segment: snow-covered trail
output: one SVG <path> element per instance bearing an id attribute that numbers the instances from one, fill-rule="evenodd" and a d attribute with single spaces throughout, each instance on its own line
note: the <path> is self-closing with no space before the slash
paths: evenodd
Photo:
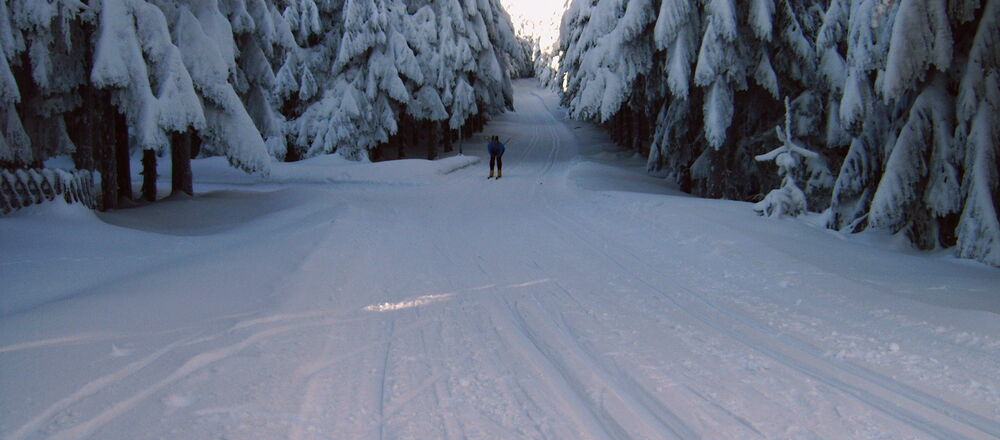
<path id="1" fill-rule="evenodd" d="M 146 438 L 306 439 L 477 438 L 625 439 L 867 438 L 1000 439 L 1000 277 L 997 270 L 944 257 L 904 254 L 797 222 L 759 219 L 746 204 L 684 197 L 620 165 L 633 162 L 606 152 L 607 140 L 591 127 L 565 120 L 554 96 L 525 81 L 516 86 L 517 111 L 498 118 L 486 130 L 510 140 L 501 181 L 487 180 L 485 162 L 446 174 L 388 184 L 358 181 L 340 185 L 282 185 L 274 192 L 211 193 L 242 214 L 212 212 L 217 221 L 184 220 L 181 230 L 148 226 L 158 214 L 126 213 L 107 217 L 93 229 L 111 228 L 123 243 L 102 262 L 48 256 L 73 270 L 101 264 L 119 268 L 96 278 L 64 283 L 71 292 L 46 295 L 61 299 L 0 317 L 0 435 L 1 439 Z M 30 245 L 5 237 L 1 276 L 31 267 L 44 274 L 46 255 L 13 250 Z M 195 199 L 146 208 L 205 214 Z M 270 210 L 258 213 L 239 204 L 245 198 Z M 10 234 L 28 228 L 18 223 L 4 226 Z M 467 152 L 482 154 L 483 146 L 466 145 Z"/>

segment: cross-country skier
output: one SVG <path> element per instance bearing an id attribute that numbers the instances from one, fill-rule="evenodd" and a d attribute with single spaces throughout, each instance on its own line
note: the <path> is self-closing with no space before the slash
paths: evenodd
<path id="1" fill-rule="evenodd" d="M 489 178 L 494 178 L 494 165 L 496 165 L 497 172 L 495 177 L 498 179 L 502 177 L 502 156 L 505 150 L 504 144 L 500 142 L 498 136 L 493 136 L 487 146 L 488 151 L 490 155 L 490 160 L 489 165 L 490 169 Z"/>

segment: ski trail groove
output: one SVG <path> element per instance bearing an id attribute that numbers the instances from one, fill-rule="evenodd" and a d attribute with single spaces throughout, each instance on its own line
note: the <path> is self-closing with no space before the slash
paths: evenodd
<path id="1" fill-rule="evenodd" d="M 136 373 L 157 360 L 177 347 L 183 345 L 183 342 L 174 342 L 161 349 L 114 372 L 91 381 L 70 395 L 58 401 L 51 405 L 15 431 L 5 436 L 4 440 L 20 440 L 37 430 L 40 426 L 58 413 L 79 401 L 97 393 L 109 386 L 119 382 Z"/>
<path id="2" fill-rule="evenodd" d="M 647 288 L 705 325 L 813 379 L 853 396 L 871 407 L 924 432 L 936 438 L 971 438 L 941 424 L 941 416 L 973 428 L 981 434 L 1000 438 L 1000 428 L 997 423 L 911 388 L 898 382 L 861 367 L 844 365 L 824 357 L 819 349 L 786 335 L 780 335 L 780 345 L 774 341 L 778 336 L 762 331 L 759 325 L 748 325 L 749 319 L 738 313 L 728 311 L 724 312 L 722 307 L 710 303 L 702 295 L 676 282 L 671 286 L 683 291 L 682 295 L 670 295 L 605 251 L 589 244 L 583 233 L 585 229 L 577 220 L 563 213 L 553 210 L 579 230 L 573 232 L 578 238 L 617 266 L 630 273 Z M 629 252 L 639 266 L 649 267 L 649 263 Z M 715 311 L 716 315 L 725 314 L 724 319 L 706 312 L 705 308 Z M 727 324 L 733 320 L 741 322 L 741 326 Z M 591 229 L 586 229 L 590 235 L 601 232 Z M 703 304 L 699 307 L 695 300 Z"/>
<path id="3" fill-rule="evenodd" d="M 201 353 L 191 357 L 187 361 L 165 378 L 102 411 L 91 419 L 61 431 L 49 437 L 49 440 L 65 440 L 82 438 L 91 435 L 99 428 L 125 414 L 139 403 L 162 389 L 183 378 L 212 364 L 229 357 L 256 343 L 277 335 L 300 329 L 305 326 L 297 325 L 290 325 L 261 331 L 250 336 L 237 343 Z M 322 322 L 312 325 L 329 325 L 331 322 Z"/>
<path id="4" fill-rule="evenodd" d="M 605 434 L 614 439 L 630 439 L 627 431 L 600 401 L 596 401 L 589 395 L 586 384 L 582 379 L 573 374 L 570 367 L 561 359 L 552 346 L 548 344 L 544 337 L 532 332 L 523 315 L 515 304 L 505 300 L 506 306 L 515 328 L 522 338 L 526 339 L 531 345 L 536 353 L 540 354 L 549 368 L 554 371 L 554 376 L 567 385 L 574 398 L 585 408 L 600 425 Z"/>
<path id="5" fill-rule="evenodd" d="M 579 368 L 567 368 L 568 371 L 579 371 L 584 368 L 590 371 L 591 380 L 597 379 L 605 390 L 610 390 L 617 399 L 625 406 L 628 413 L 640 417 L 645 425 L 652 429 L 636 434 L 641 438 L 658 438 L 665 432 L 672 434 L 670 438 L 687 439 L 697 439 L 701 438 L 677 416 L 662 405 L 630 376 L 621 372 L 616 374 L 576 337 L 570 329 L 564 318 L 550 309 L 536 296 L 532 294 L 531 299 L 545 316 L 532 320 L 539 327 L 547 325 L 553 329 L 547 332 L 560 342 L 551 344 L 566 353 L 557 358 L 564 361 L 571 358 L 578 359 L 574 363 Z"/>
<path id="6" fill-rule="evenodd" d="M 568 409 L 565 413 L 574 420 L 573 424 L 579 431 L 581 438 L 594 439 L 623 439 L 620 431 L 612 432 L 589 403 L 581 388 L 570 382 L 566 376 L 559 371 L 535 340 L 531 339 L 524 331 L 509 304 L 505 303 L 499 306 L 507 311 L 496 310 L 490 316 L 490 324 L 496 336 L 506 347 L 508 352 L 518 354 L 535 372 L 534 376 L 540 379 L 552 392 L 547 395 L 558 401 L 561 408 Z M 508 325 L 502 326 L 498 325 L 495 317 L 501 315 Z"/>
<path id="7" fill-rule="evenodd" d="M 395 320 L 390 319 L 387 325 L 387 336 L 384 351 L 384 355 L 381 366 L 377 391 L 378 401 L 377 410 L 378 408 L 378 439 L 384 439 L 384 432 L 386 420 L 385 404 L 387 399 L 386 390 L 385 390 L 389 364 L 389 359 L 392 346 L 392 342 L 395 325 Z"/>

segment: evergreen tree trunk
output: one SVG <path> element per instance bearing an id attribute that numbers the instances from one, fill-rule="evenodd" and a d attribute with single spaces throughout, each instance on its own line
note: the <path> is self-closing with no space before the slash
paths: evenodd
<path id="1" fill-rule="evenodd" d="M 400 149 L 400 153 L 399 158 L 403 158 L 407 157 L 406 153 L 406 149 L 410 146 L 415 145 L 416 139 L 416 121 L 410 118 L 407 118 L 405 128 L 406 126 L 405 135 L 401 140 Z"/>
<path id="2" fill-rule="evenodd" d="M 425 133 L 427 133 L 425 141 L 427 146 L 427 160 L 434 160 L 438 157 L 437 145 L 438 135 L 437 126 L 437 122 L 428 120 L 423 122 Z"/>
<path id="3" fill-rule="evenodd" d="M 93 146 L 91 142 L 92 138 L 91 113 L 96 107 L 96 90 L 88 81 L 80 86 L 81 105 L 71 113 L 71 117 L 67 119 L 69 135 L 76 147 L 72 156 L 76 169 L 95 170 Z M 81 22 L 80 27 L 82 34 L 89 36 L 87 44 L 83 44 L 84 57 L 87 71 L 91 71 L 93 60 L 93 46 L 89 40 L 96 39 L 95 25 L 91 23 Z M 21 66 L 29 66 L 27 50 L 22 56 Z M 33 81 L 17 81 L 20 83 L 33 84 Z M 89 0 L 83 2 L 89 4 Z"/>
<path id="4" fill-rule="evenodd" d="M 627 114 L 626 123 L 627 124 L 626 128 L 628 135 L 626 146 L 630 152 L 638 150 L 637 149 L 638 140 L 637 123 L 638 116 L 633 112 L 630 109 Z"/>
<path id="5" fill-rule="evenodd" d="M 298 148 L 294 145 L 288 143 L 286 150 L 284 161 L 287 162 L 294 162 L 298 161 L 302 159 L 301 154 Z"/>
<path id="6" fill-rule="evenodd" d="M 193 197 L 193 180 L 191 168 L 191 143 L 194 133 L 190 130 L 183 133 L 172 133 L 171 158 L 172 162 L 171 185 L 172 183 L 171 196 L 182 192 Z"/>
<path id="7" fill-rule="evenodd" d="M 118 152 L 115 146 L 119 143 L 116 126 L 120 124 L 125 133 L 126 139 L 123 143 L 127 153 L 127 129 L 123 120 L 111 103 L 110 93 L 97 88 L 88 82 L 80 86 L 81 105 L 68 120 L 70 135 L 76 147 L 73 157 L 76 168 L 97 171 L 100 176 L 100 200 L 95 200 L 97 209 L 103 211 L 117 208 L 119 196 L 119 175 Z M 87 72 L 92 68 L 93 61 L 92 44 L 84 44 L 84 56 Z M 93 24 L 85 23 L 81 25 L 82 32 L 90 38 L 96 38 Z M 27 52 L 25 52 L 25 65 L 27 65 Z"/>
<path id="8" fill-rule="evenodd" d="M 406 127 L 405 126 L 405 120 L 401 119 L 400 124 L 399 130 L 395 136 L 391 140 L 393 147 L 395 150 L 397 159 L 402 158 L 404 153 L 403 153 L 405 134 Z"/>
<path id="9" fill-rule="evenodd" d="M 202 142 L 201 137 L 196 135 L 196 132 L 191 139 L 191 151 L 190 158 L 192 159 L 197 158 L 200 153 Z"/>
<path id="10" fill-rule="evenodd" d="M 156 168 L 156 163 L 157 161 L 155 151 L 147 149 L 143 151 L 142 163 L 143 167 L 143 176 L 142 195 L 145 200 L 152 202 L 156 200 L 157 191 L 156 184 L 157 175 Z"/>
<path id="11" fill-rule="evenodd" d="M 642 119 L 642 152 L 642 157 L 649 157 L 649 151 L 652 147 L 653 134 L 652 129 L 654 121 L 647 113 Z"/>
<path id="12" fill-rule="evenodd" d="M 486 118 L 485 117 L 482 113 L 478 113 L 475 118 L 476 122 L 476 127 L 475 131 L 480 133 L 483 129 L 485 125 Z"/>
<path id="13" fill-rule="evenodd" d="M 397 148 L 395 144 L 395 140 L 398 135 L 398 130 L 397 133 L 389 136 L 387 141 L 379 146 L 378 149 L 377 159 L 374 157 L 369 157 L 373 162 L 378 161 L 390 160 L 392 159 L 391 155 L 397 151 Z M 397 124 L 397 131 L 398 129 L 398 121 Z"/>
<path id="14" fill-rule="evenodd" d="M 106 122 L 114 119 L 118 111 L 111 105 L 109 92 L 100 90 L 92 89 L 97 102 L 92 111 L 83 110 L 89 115 L 87 128 L 90 132 L 90 141 L 92 146 L 97 169 L 101 176 L 101 192 L 102 198 L 100 210 L 104 211 L 117 208 L 119 193 L 115 141 L 117 136 L 113 129 L 113 125 Z"/>
<path id="15" fill-rule="evenodd" d="M 469 120 L 466 120 L 463 124 L 461 128 L 461 135 L 462 139 L 467 139 L 471 137 L 472 133 L 472 129 L 471 124 Z"/>
<path id="16" fill-rule="evenodd" d="M 115 150 L 117 169 L 117 177 L 118 195 L 121 200 L 132 200 L 133 196 L 132 192 L 128 129 L 124 114 L 120 112 L 116 112 L 116 116 L 113 120 L 113 130 L 115 138 Z"/>
<path id="17" fill-rule="evenodd" d="M 444 148 L 444 152 L 448 153 L 453 151 L 452 131 L 448 126 L 446 121 L 439 124 L 440 129 L 443 136 Z"/>
<path id="18" fill-rule="evenodd" d="M 627 148 L 631 151 L 635 151 L 638 138 L 638 134 L 636 128 L 636 123 L 637 115 L 629 108 L 625 113 L 625 129 L 627 133 L 626 142 Z"/>
<path id="19" fill-rule="evenodd" d="M 386 143 L 382 143 L 369 150 L 368 151 L 368 157 L 369 161 L 374 162 L 381 161 L 383 148 L 384 148 L 388 145 Z"/>
<path id="20" fill-rule="evenodd" d="M 637 111 L 633 119 L 633 130 L 634 134 L 633 149 L 638 153 L 642 152 L 643 145 L 645 142 L 643 130 L 643 122 L 644 116 L 641 112 Z"/>
<path id="21" fill-rule="evenodd" d="M 622 112 L 617 112 L 615 119 L 615 127 L 616 137 L 615 141 L 618 146 L 624 146 L 625 134 L 625 118 Z"/>
<path id="22" fill-rule="evenodd" d="M 623 148 L 628 149 L 631 145 L 631 139 L 629 133 L 630 123 L 630 119 L 628 116 L 627 110 L 623 110 L 619 112 L 620 119 L 619 120 L 619 128 L 620 132 L 619 137 L 619 145 Z"/>
<path id="23" fill-rule="evenodd" d="M 92 124 L 91 110 L 96 108 L 96 91 L 91 85 L 87 84 L 82 86 L 82 98 L 81 107 L 74 111 L 74 116 L 72 120 L 71 138 L 76 146 L 76 148 L 72 156 L 76 168 L 81 169 L 92 170 L 96 169 L 95 159 L 96 155 L 93 142 L 94 135 L 93 132 L 97 129 Z"/>
<path id="24" fill-rule="evenodd" d="M 410 149 L 410 151 L 417 152 L 419 151 L 420 140 L 420 130 L 422 127 L 421 121 L 411 120 L 410 130 L 409 134 L 410 134 L 407 145 Z"/>
<path id="25" fill-rule="evenodd" d="M 619 111 L 616 115 L 615 119 L 616 143 L 620 146 L 625 146 L 626 144 L 625 140 L 627 139 L 626 128 L 626 118 L 623 111 Z"/>

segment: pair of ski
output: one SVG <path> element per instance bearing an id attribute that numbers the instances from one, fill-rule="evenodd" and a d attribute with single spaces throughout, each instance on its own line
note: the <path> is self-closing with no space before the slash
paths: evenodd
<path id="1" fill-rule="evenodd" d="M 489 176 L 488 175 L 487 180 L 493 179 L 494 180 L 498 180 L 503 176 Z"/>

